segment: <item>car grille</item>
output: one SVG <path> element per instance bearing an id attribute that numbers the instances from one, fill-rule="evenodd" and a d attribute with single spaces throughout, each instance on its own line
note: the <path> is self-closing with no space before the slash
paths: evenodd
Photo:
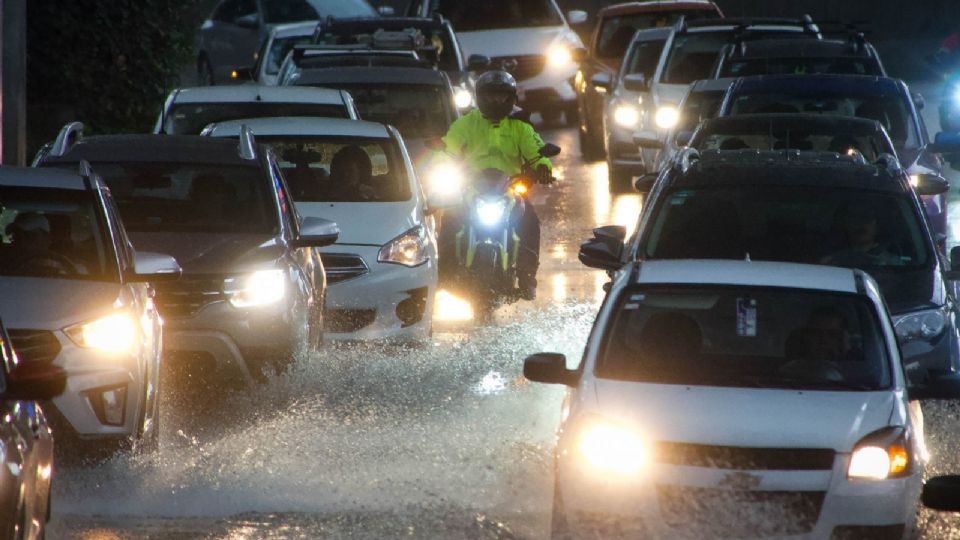
<path id="1" fill-rule="evenodd" d="M 370 309 L 327 309 L 325 313 L 325 331 L 332 333 L 349 333 L 358 331 L 373 323 L 376 317 L 376 310 Z"/>
<path id="2" fill-rule="evenodd" d="M 55 335 L 51 332 L 42 330 L 22 330 L 12 329 L 8 332 L 15 351 L 19 359 L 26 362 L 52 362 L 61 351 L 61 346 Z"/>
<path id="3" fill-rule="evenodd" d="M 206 277 L 202 278 L 192 277 L 184 277 L 175 281 L 158 283 L 156 287 L 157 291 L 155 303 L 161 316 L 168 318 L 178 318 L 191 317 L 209 304 L 227 299 L 223 289 L 224 277 Z"/>
<path id="4" fill-rule="evenodd" d="M 752 491 L 671 486 L 657 486 L 661 516 L 670 527 L 711 538 L 732 537 L 755 537 L 796 535 L 810 532 L 818 520 L 825 493 L 821 491 L 801 492 L 771 491 Z"/>
<path id="5" fill-rule="evenodd" d="M 336 283 L 348 280 L 359 276 L 368 273 L 369 269 L 361 256 L 352 254 L 322 253 L 321 257 L 328 284 Z"/>
<path id="6" fill-rule="evenodd" d="M 778 448 L 762 448 L 718 446 L 670 442 L 660 442 L 657 446 L 657 461 L 664 464 L 739 470 L 832 470 L 836 452 L 830 449 Z"/>
<path id="7" fill-rule="evenodd" d="M 541 55 L 522 55 L 518 56 L 505 56 L 492 58 L 492 65 L 497 66 L 502 64 L 506 70 L 512 74 L 517 81 L 523 81 L 534 77 L 538 75 L 543 71 L 546 60 L 545 56 Z"/>

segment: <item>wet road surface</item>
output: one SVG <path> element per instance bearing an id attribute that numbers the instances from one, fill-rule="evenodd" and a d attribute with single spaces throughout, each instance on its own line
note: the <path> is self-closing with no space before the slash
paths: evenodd
<path id="1" fill-rule="evenodd" d="M 577 362 L 604 291 L 605 274 L 586 269 L 576 260 L 577 249 L 593 227 L 612 223 L 633 227 L 642 202 L 639 194 L 612 195 L 608 192 L 605 164 L 581 161 L 575 129 L 542 129 L 544 139 L 565 149 L 555 161 L 560 184 L 533 194 L 543 225 L 543 248 L 538 301 L 499 309 L 494 324 L 480 328 L 462 319 L 466 307 L 442 293 L 434 342 L 423 349 L 334 349 L 300 360 L 294 370 L 250 392 L 220 390 L 205 393 L 203 400 L 175 388 L 165 388 L 160 451 L 148 456 L 121 455 L 97 466 L 61 466 L 55 476 L 54 515 L 48 537 L 93 540 L 135 539 L 376 538 L 548 538 L 553 481 L 551 452 L 563 389 L 525 383 L 521 375 L 523 357 L 536 351 L 561 351 Z M 960 472 L 960 408 L 937 405 L 925 408 L 934 473 Z M 960 538 L 960 517 L 921 512 L 924 539 Z M 928 126 L 936 128 L 936 87 L 926 91 Z M 960 200 L 951 211 L 960 213 Z"/>

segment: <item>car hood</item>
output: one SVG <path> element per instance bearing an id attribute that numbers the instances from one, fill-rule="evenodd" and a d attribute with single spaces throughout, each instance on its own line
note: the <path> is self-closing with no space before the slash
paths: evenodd
<path id="1" fill-rule="evenodd" d="M 339 202 L 297 203 L 297 207 L 301 215 L 326 219 L 337 223 L 341 232 L 337 244 L 348 244 L 381 246 L 408 230 L 421 224 L 414 199 L 409 201 L 399 202 Z"/>
<path id="2" fill-rule="evenodd" d="M 605 418 L 632 426 L 656 440 L 727 446 L 798 448 L 830 448 L 840 452 L 848 452 L 865 435 L 889 425 L 895 402 L 895 394 L 891 392 L 833 392 L 766 389 L 706 387 L 633 383 L 599 379 L 595 383 L 599 408 Z"/>
<path id="3" fill-rule="evenodd" d="M 245 234 L 145 233 L 130 233 L 131 238 L 137 250 L 163 253 L 173 256 L 179 263 L 185 274 L 228 274 L 249 271 L 280 258 L 284 250 L 275 237 L 268 235 Z"/>
<path id="4" fill-rule="evenodd" d="M 118 283 L 63 279 L 16 277 L 0 277 L 0 297 L 3 307 L 2 311 L 3 323 L 9 329 L 37 329 L 56 330 L 78 323 L 94 319 L 113 310 L 121 294 L 121 287 Z"/>
<path id="5" fill-rule="evenodd" d="M 580 40 L 569 30 L 563 26 L 516 28 L 471 32 L 456 32 L 465 55 L 480 54 L 493 57 L 539 54 L 545 54 L 550 46 L 556 41 L 562 39 L 569 40 L 578 45 Z"/>

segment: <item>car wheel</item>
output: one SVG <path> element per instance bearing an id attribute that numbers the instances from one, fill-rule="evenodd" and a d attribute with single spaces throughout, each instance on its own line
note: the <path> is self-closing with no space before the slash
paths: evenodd
<path id="1" fill-rule="evenodd" d="M 204 55 L 198 60 L 197 69 L 197 80 L 198 86 L 213 86 L 216 84 L 214 78 L 213 69 L 208 60 Z"/>
<path id="2" fill-rule="evenodd" d="M 626 172 L 621 169 L 614 166 L 608 162 L 608 177 L 609 191 L 612 193 L 627 193 L 633 191 L 632 181 L 634 176 Z"/>

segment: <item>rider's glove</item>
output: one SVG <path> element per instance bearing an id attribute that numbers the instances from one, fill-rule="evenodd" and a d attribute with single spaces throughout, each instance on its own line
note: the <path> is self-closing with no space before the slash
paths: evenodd
<path id="1" fill-rule="evenodd" d="M 536 177 L 537 183 L 544 185 L 548 185 L 553 183 L 557 180 L 552 175 L 551 170 L 547 166 L 543 165 L 539 165 L 536 170 Z"/>

